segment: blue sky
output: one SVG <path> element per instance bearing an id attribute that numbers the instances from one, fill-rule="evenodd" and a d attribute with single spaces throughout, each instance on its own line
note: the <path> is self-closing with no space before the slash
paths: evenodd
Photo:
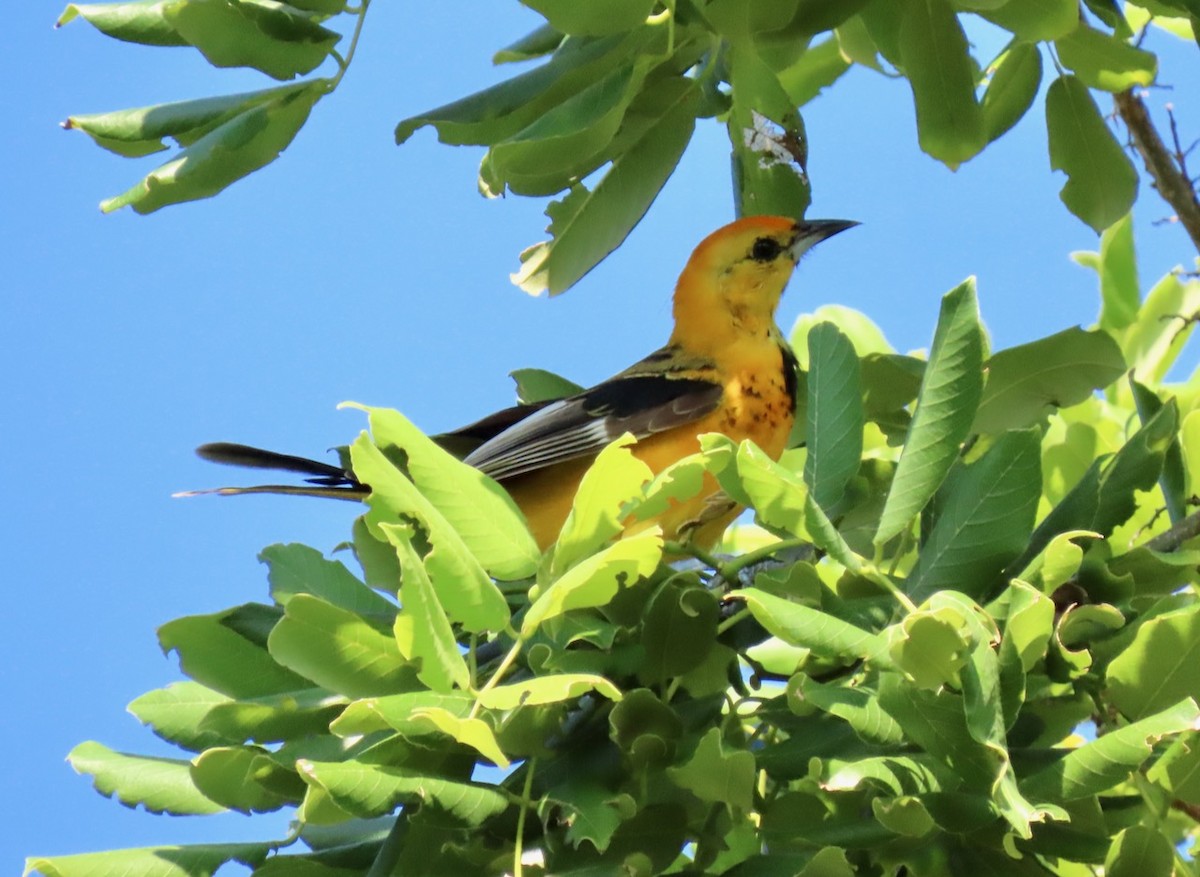
<path id="1" fill-rule="evenodd" d="M 0 640 L 0 681 L 9 716 L 0 726 L 10 809 L 0 833 L 0 870 L 14 874 L 23 856 L 153 844 L 282 836 L 283 816 L 176 819 L 133 812 L 99 796 L 62 761 L 74 743 L 93 738 L 119 750 L 170 754 L 123 709 L 133 697 L 179 678 L 177 666 L 157 648 L 154 627 L 180 615 L 205 613 L 266 597 L 265 571 L 254 558 L 266 544 L 298 540 L 329 551 L 347 536 L 354 505 L 282 498 L 172 500 L 175 490 L 235 482 L 240 473 L 199 462 L 191 448 L 204 441 L 232 439 L 314 456 L 353 437 L 364 424 L 359 412 L 334 410 L 343 399 L 397 407 L 430 432 L 450 428 L 512 402 L 510 370 L 538 365 L 585 383 L 604 378 L 663 342 L 669 331 L 670 288 L 689 251 L 705 234 L 733 218 L 724 130 L 704 122 L 675 176 L 625 246 L 570 293 L 553 300 L 529 298 L 507 281 L 522 247 L 541 239 L 543 202 L 518 198 L 484 201 L 474 187 L 480 149 L 442 147 L 427 130 L 397 149 L 390 134 L 396 121 L 496 81 L 489 55 L 536 23 L 532 12 L 507 4 L 375 4 L 352 70 L 279 161 L 212 200 L 168 208 L 150 217 L 99 214 L 97 201 L 123 191 L 157 162 L 120 160 L 56 126 L 64 117 L 269 85 L 255 73 L 213 70 L 192 50 L 131 47 L 106 39 L 81 22 L 52 32 L 59 5 L 16 3 L 1 64 L 9 88 L 3 154 L 3 260 L 6 270 L 0 336 L 4 402 L 6 632 Z M 918 152 L 907 85 L 858 69 L 806 110 L 815 217 L 857 219 L 864 225 L 815 250 L 796 275 L 779 317 L 786 330 L 800 313 L 833 301 L 866 311 L 901 351 L 928 345 L 941 294 L 970 274 L 978 275 L 982 312 L 998 348 L 1095 320 L 1095 277 L 1068 260 L 1069 251 L 1096 248 L 1096 236 L 1057 201 L 1063 178 L 1050 172 L 1041 109 L 955 174 Z M 1151 224 L 1167 212 L 1145 182 L 1136 217 L 1143 286 L 1195 255 L 1180 228 Z M 1158 36 L 1165 83 L 1200 83 L 1196 47 Z M 1200 132 L 1200 106 L 1193 91 L 1151 93 L 1152 107 L 1176 99 L 1185 131 Z"/>

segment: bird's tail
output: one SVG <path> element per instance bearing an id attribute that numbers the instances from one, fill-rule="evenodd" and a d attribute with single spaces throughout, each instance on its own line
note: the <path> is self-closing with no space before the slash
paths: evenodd
<path id="1" fill-rule="evenodd" d="M 369 493 L 369 486 L 360 482 L 345 468 L 297 456 L 289 455 L 235 443 L 218 442 L 201 445 L 196 451 L 200 457 L 211 462 L 235 466 L 293 472 L 308 476 L 304 485 L 261 485 L 245 487 L 229 487 L 181 492 L 174 495 L 182 497 L 207 494 L 236 495 L 257 493 L 314 496 L 359 501 Z"/>

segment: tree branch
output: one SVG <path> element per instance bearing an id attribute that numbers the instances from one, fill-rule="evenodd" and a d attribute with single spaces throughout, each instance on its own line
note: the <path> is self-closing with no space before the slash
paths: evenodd
<path id="1" fill-rule="evenodd" d="M 1200 510 L 1183 519 L 1167 530 L 1147 541 L 1145 547 L 1158 552 L 1174 552 L 1185 542 L 1200 534 Z"/>
<path id="2" fill-rule="evenodd" d="M 1134 145 L 1141 156 L 1158 192 L 1174 211 L 1196 248 L 1200 253 L 1200 200 L 1193 185 L 1180 165 L 1178 156 L 1169 149 L 1159 135 L 1142 100 L 1132 89 L 1114 95 L 1117 110 L 1132 136 Z"/>

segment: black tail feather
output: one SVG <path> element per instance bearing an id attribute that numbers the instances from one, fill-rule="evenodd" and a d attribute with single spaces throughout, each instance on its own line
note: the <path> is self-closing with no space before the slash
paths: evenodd
<path id="1" fill-rule="evenodd" d="M 341 467 L 302 457 L 284 454 L 237 443 L 217 442 L 202 445 L 196 449 L 197 455 L 208 461 L 226 465 L 293 472 L 309 476 L 304 480 L 310 484 L 328 488 L 340 488 L 353 493 L 365 493 L 369 489 Z"/>

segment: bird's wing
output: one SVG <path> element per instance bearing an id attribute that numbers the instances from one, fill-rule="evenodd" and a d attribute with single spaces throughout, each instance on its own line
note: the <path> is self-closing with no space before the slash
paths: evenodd
<path id="1" fill-rule="evenodd" d="M 670 361 L 670 348 L 664 348 L 621 374 L 574 396 L 548 404 L 494 436 L 470 453 L 464 461 L 500 481 L 566 461 L 593 455 L 626 431 L 639 439 L 699 420 L 719 405 L 723 392 L 722 385 L 710 377 L 699 377 L 709 369 Z"/>

